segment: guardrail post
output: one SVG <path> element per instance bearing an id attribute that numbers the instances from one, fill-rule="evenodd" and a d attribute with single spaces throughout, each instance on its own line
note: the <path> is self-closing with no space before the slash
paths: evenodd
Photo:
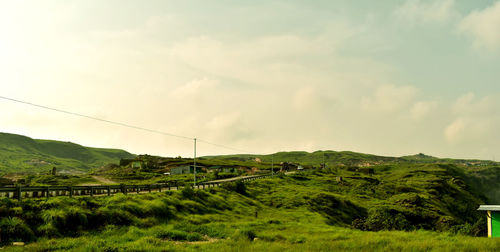
<path id="1" fill-rule="evenodd" d="M 169 182 L 167 183 L 168 189 L 169 190 L 171 190 L 171 187 Z"/>
<path id="2" fill-rule="evenodd" d="M 50 190 L 48 186 L 45 188 L 46 198 L 49 198 L 50 196 Z"/>
<path id="3" fill-rule="evenodd" d="M 21 192 L 22 192 L 21 187 L 20 185 L 17 185 L 16 189 L 16 193 L 15 198 L 19 200 L 21 200 L 22 197 Z"/>
<path id="4" fill-rule="evenodd" d="M 139 190 L 139 185 L 136 185 L 136 193 L 140 193 L 139 192 L 140 188 Z"/>
<path id="5" fill-rule="evenodd" d="M 107 195 L 110 196 L 111 195 L 111 191 L 110 186 L 107 186 Z"/>
<path id="6" fill-rule="evenodd" d="M 151 185 L 148 185 L 148 192 L 151 193 Z"/>
<path id="7" fill-rule="evenodd" d="M 159 184 L 161 185 L 158 185 L 158 190 L 160 193 L 163 185 L 163 184 Z"/>
<path id="8" fill-rule="evenodd" d="M 73 197 L 73 187 L 71 186 L 68 187 L 69 193 L 69 197 Z"/>
<path id="9" fill-rule="evenodd" d="M 90 192 L 90 196 L 93 197 L 94 195 L 94 190 L 92 186 L 89 186 Z"/>

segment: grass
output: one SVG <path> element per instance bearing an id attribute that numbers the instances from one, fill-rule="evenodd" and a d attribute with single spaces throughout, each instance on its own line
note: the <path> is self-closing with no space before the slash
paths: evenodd
<path id="1" fill-rule="evenodd" d="M 304 209 L 280 212 L 263 210 L 258 219 L 240 216 L 236 218 L 229 216 L 225 219 L 214 219 L 209 223 L 199 224 L 205 220 L 198 215 L 182 222 L 174 222 L 147 228 L 131 226 L 120 227 L 116 226 L 108 226 L 101 231 L 77 237 L 70 237 L 54 239 L 45 239 L 22 248 L 10 247 L 6 250 L 19 251 L 25 250 L 42 251 L 119 251 L 123 250 L 132 251 L 193 251 L 197 250 L 212 251 L 353 251 L 494 251 L 500 244 L 500 240 L 459 235 L 442 232 L 419 230 L 407 232 L 401 231 L 384 231 L 376 232 L 362 231 L 341 227 L 326 225 L 320 215 L 312 213 Z"/>
<path id="2" fill-rule="evenodd" d="M 274 162 L 297 162 L 310 167 L 318 167 L 324 158 L 329 167 L 325 169 L 314 169 L 304 172 L 244 183 L 232 183 L 204 191 L 187 188 L 182 191 L 132 195 L 119 194 L 109 197 L 57 197 L 48 199 L 0 200 L 0 233 L 4 245 L 21 240 L 30 243 L 24 247 L 5 246 L 5 250 L 60 251 L 138 251 L 192 251 L 196 250 L 211 251 L 331 251 L 358 250 L 381 251 L 491 251 L 500 245 L 498 239 L 484 239 L 486 227 L 485 216 L 476 211 L 478 204 L 500 202 L 498 165 L 487 161 L 478 161 L 480 165 L 470 166 L 462 164 L 468 160 L 449 160 L 420 155 L 395 158 L 348 152 L 320 152 L 283 152 L 274 154 Z M 192 182 L 192 175 L 161 176 L 162 170 L 167 166 L 191 163 L 189 159 L 140 156 L 146 166 L 135 170 L 125 166 L 108 166 L 95 172 L 109 177 L 118 182 L 141 184 L 164 182 L 183 184 Z M 45 142 L 21 137 L 16 146 L 0 145 L 2 156 L 11 151 L 27 152 L 80 162 L 93 162 L 85 148 L 68 143 Z M 198 163 L 205 166 L 270 168 L 271 155 L 233 155 L 201 158 Z M 71 176 L 67 175 L 25 177 L 26 182 L 33 185 L 67 185 L 95 182 L 90 175 Z M 113 157 L 121 151 L 89 149 L 102 156 Z M 214 173 L 198 174 L 197 181 L 216 179 Z M 37 150 L 41 145 L 45 150 L 43 155 Z"/>
<path id="3" fill-rule="evenodd" d="M 30 229 L 35 236 L 43 237 L 22 248 L 6 247 L 5 250 L 62 251 L 111 251 L 132 250 L 163 251 L 167 250 L 182 251 L 202 250 L 207 251 L 329 251 L 334 250 L 407 251 L 465 251 L 492 250 L 500 245 L 500 240 L 474 237 L 470 235 L 484 236 L 484 217 L 474 210 L 482 201 L 460 183 L 453 166 L 423 164 L 415 166 L 394 165 L 374 168 L 375 174 L 365 175 L 346 169 L 315 171 L 254 181 L 245 184 L 235 183 L 203 191 L 188 188 L 178 192 L 169 192 L 140 195 L 116 195 L 109 197 L 87 198 L 73 198 L 59 197 L 46 200 L 3 200 L 0 205 L 0 217 L 13 219 L 14 224 L 5 223 L 2 230 L 11 230 L 11 241 L 30 238 L 21 236 L 21 230 Z M 336 182 L 337 173 L 343 173 L 343 182 Z"/>
<path id="4" fill-rule="evenodd" d="M 64 171 L 68 172 L 75 171 L 85 171 L 105 165 L 109 163 L 118 163 L 121 158 L 131 158 L 135 156 L 123 150 L 91 148 L 68 142 L 32 139 L 24 136 L 4 133 L 0 133 L 0 174 L 14 173 L 48 173 L 53 167 L 57 167 L 59 172 Z"/>

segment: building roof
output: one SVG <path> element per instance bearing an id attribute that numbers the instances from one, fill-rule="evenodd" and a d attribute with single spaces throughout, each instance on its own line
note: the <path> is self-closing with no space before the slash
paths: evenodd
<path id="1" fill-rule="evenodd" d="M 500 205 L 480 205 L 478 209 L 476 210 L 485 211 L 500 211 Z"/>

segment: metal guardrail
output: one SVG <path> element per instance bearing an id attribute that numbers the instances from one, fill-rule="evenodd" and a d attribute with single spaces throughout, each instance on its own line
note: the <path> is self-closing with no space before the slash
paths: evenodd
<path id="1" fill-rule="evenodd" d="M 14 198 L 19 200 L 23 198 L 35 198 L 63 196 L 67 196 L 71 197 L 76 196 L 109 196 L 118 193 L 144 193 L 159 192 L 171 190 L 178 190 L 186 187 L 176 184 L 164 183 L 159 184 L 137 185 L 127 185 L 123 184 L 117 185 L 82 186 L 46 186 L 24 187 L 20 186 L 14 187 L 0 187 L 0 197 Z M 257 176 L 246 177 L 232 180 L 215 182 L 207 182 L 201 183 L 195 186 L 191 184 L 191 187 L 199 189 L 205 189 L 213 187 L 217 187 L 221 184 L 239 181 L 250 181 L 269 177 L 273 175 L 255 175 Z"/>

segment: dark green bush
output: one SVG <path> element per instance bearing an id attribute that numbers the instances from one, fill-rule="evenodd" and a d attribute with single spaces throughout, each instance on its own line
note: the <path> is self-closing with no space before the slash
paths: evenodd
<path id="1" fill-rule="evenodd" d="M 223 188 L 229 191 L 233 191 L 238 193 L 242 195 L 248 196 L 248 194 L 246 186 L 244 182 L 240 180 L 237 181 L 233 183 L 227 183 L 222 185 Z"/>
<path id="2" fill-rule="evenodd" d="M 361 207 L 356 205 L 348 200 L 340 199 L 331 194 L 325 193 L 320 193 L 313 196 L 309 199 L 307 203 L 310 210 L 317 212 L 321 214 L 327 218 L 327 223 L 331 225 L 337 224 L 351 224 L 354 219 L 365 217 L 366 215 L 366 210 Z"/>
<path id="3" fill-rule="evenodd" d="M 196 241 L 203 240 L 203 238 L 201 234 L 197 233 L 189 233 L 184 231 L 178 230 L 160 230 L 155 233 L 155 237 L 161 239 L 166 239 L 176 241 Z"/>
<path id="4" fill-rule="evenodd" d="M 26 242 L 34 240 L 35 238 L 33 231 L 25 224 L 23 220 L 17 217 L 9 217 L 3 218 L 0 222 L 0 234 L 2 238 L 2 242 L 4 244 L 16 241 L 22 241 Z"/>
<path id="5" fill-rule="evenodd" d="M 366 219 L 357 219 L 352 222 L 352 227 L 358 229 L 371 231 L 390 230 L 409 230 L 414 228 L 402 213 L 398 212 L 397 210 L 385 208 L 378 208 L 371 211 Z"/>
<path id="6" fill-rule="evenodd" d="M 241 231 L 240 229 L 238 233 L 237 231 L 237 236 L 245 238 L 251 241 L 252 241 L 257 237 L 256 233 L 252 230 L 248 229 L 242 229 Z"/>

